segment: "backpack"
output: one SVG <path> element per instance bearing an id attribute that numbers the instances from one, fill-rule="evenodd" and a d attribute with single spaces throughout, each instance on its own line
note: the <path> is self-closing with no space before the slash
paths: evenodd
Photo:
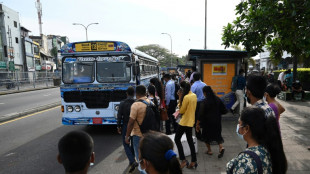
<path id="1" fill-rule="evenodd" d="M 231 87 L 231 89 L 234 93 L 237 89 L 238 81 L 238 76 L 234 76 L 232 80 Z"/>
<path id="2" fill-rule="evenodd" d="M 179 98 L 178 94 L 177 93 L 180 88 L 180 86 L 176 81 L 175 83 L 175 92 L 174 97 L 175 95 L 175 100 L 178 100 Z"/>
<path id="3" fill-rule="evenodd" d="M 138 100 L 138 102 L 141 102 L 147 105 L 146 109 L 146 113 L 144 118 L 141 124 L 141 126 L 137 120 L 136 120 L 139 126 L 141 133 L 143 134 L 149 131 L 150 130 L 155 131 L 159 131 L 159 123 L 160 117 L 158 108 L 157 108 L 153 102 L 147 103 L 146 101 L 142 100 Z"/>

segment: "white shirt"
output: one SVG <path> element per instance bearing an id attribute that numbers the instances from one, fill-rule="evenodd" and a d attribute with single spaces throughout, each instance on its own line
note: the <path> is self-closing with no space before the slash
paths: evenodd
<path id="1" fill-rule="evenodd" d="M 282 81 L 280 82 L 283 83 L 284 79 L 284 72 L 281 72 L 278 77 L 278 80 Z"/>

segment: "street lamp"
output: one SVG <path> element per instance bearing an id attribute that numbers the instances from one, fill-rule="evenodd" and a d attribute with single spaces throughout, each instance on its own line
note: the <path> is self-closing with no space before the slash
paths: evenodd
<path id="1" fill-rule="evenodd" d="M 168 33 L 160 33 L 163 34 L 169 35 L 171 42 L 171 68 L 172 66 L 172 38 L 170 34 Z"/>
<path id="2" fill-rule="evenodd" d="M 83 24 L 77 23 L 73 23 L 73 25 L 80 25 L 84 27 L 86 31 L 86 41 L 88 41 L 88 35 L 87 30 L 89 26 L 95 24 L 100 24 L 98 23 L 91 23 L 86 26 L 86 28 Z"/>
<path id="3" fill-rule="evenodd" d="M 205 51 L 207 48 L 207 0 L 205 0 L 205 31 L 204 46 Z"/>

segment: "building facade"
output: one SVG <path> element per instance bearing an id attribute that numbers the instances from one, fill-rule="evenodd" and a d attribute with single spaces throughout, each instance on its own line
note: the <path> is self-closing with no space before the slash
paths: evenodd
<path id="1" fill-rule="evenodd" d="M 13 71 L 17 70 L 22 71 L 24 70 L 24 63 L 22 51 L 21 33 L 19 17 L 19 13 L 7 7 L 2 4 L 0 4 L 0 57 L 0 71 Z"/>

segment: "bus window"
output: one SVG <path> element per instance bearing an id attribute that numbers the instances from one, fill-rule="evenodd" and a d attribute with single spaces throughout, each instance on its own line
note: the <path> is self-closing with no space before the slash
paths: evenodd
<path id="1" fill-rule="evenodd" d="M 90 83 L 94 81 L 94 62 L 64 62 L 63 65 L 63 82 L 66 83 Z"/>
<path id="2" fill-rule="evenodd" d="M 125 81 L 130 81 L 131 76 L 130 73 L 130 66 L 129 68 L 126 64 L 126 62 L 97 62 L 97 81 L 102 83 L 105 82 Z"/>

